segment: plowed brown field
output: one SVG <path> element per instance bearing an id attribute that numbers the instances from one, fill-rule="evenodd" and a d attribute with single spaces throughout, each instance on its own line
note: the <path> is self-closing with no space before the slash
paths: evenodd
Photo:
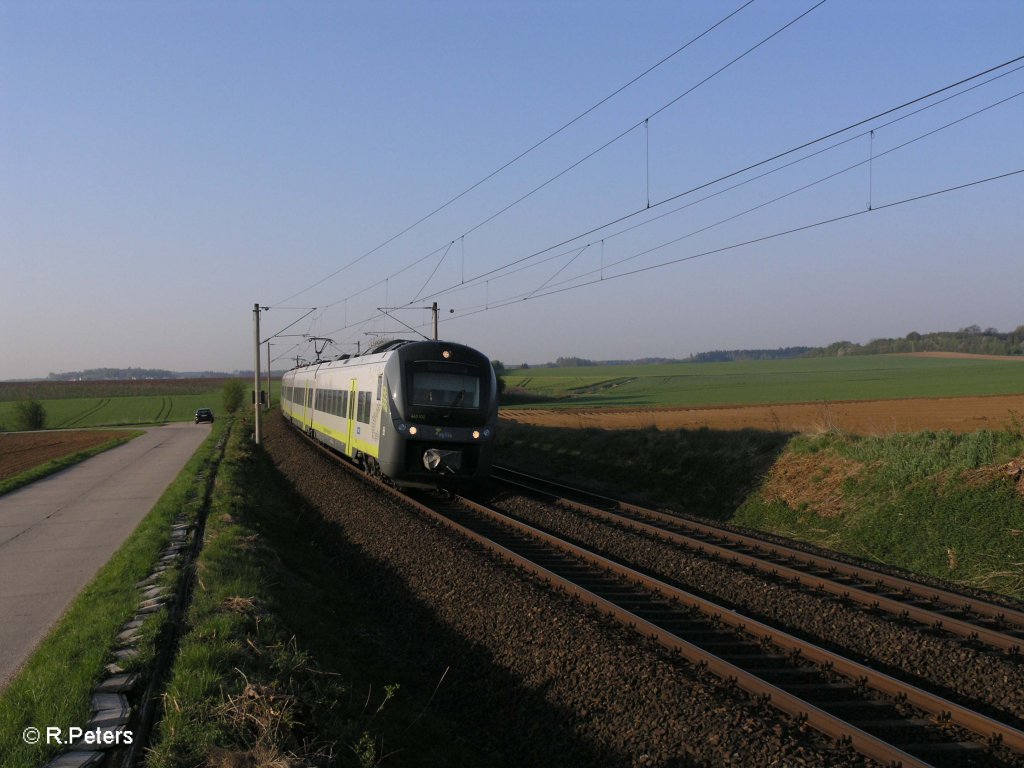
<path id="1" fill-rule="evenodd" d="M 986 429 L 1001 429 L 1015 421 L 1024 423 L 1024 394 L 1008 396 L 898 399 L 863 401 L 793 403 L 744 406 L 719 406 L 692 408 L 666 407 L 638 409 L 538 409 L 520 408 L 502 409 L 501 418 L 508 421 L 539 426 L 580 428 L 635 429 L 654 427 L 661 429 L 701 428 L 732 430 L 745 428 L 806 433 L 814 433 L 837 429 L 856 434 L 884 434 L 946 429 L 960 433 Z"/>
<path id="2" fill-rule="evenodd" d="M 0 480 L 6 479 L 27 470 L 53 460 L 117 439 L 132 436 L 132 431 L 63 431 L 58 432 L 0 433 Z"/>

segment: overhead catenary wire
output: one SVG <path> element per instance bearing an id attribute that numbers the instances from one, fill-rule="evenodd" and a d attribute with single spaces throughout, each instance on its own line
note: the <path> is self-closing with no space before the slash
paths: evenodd
<path id="1" fill-rule="evenodd" d="M 650 119 L 662 113 L 733 66 L 826 3 L 828 0 L 819 1 L 769 34 L 696 83 L 675 96 L 664 104 L 615 136 L 552 176 L 466 230 L 457 239 L 464 241 L 465 237 L 475 232 L 509 211 L 592 158 L 613 145 L 642 126 L 648 125 Z M 388 277 L 394 277 L 428 258 L 446 246 L 442 245 Z M 368 253 L 306 289 L 285 299 L 288 300 L 316 286 L 369 255 Z M 656 207 L 649 202 L 649 181 L 647 205 L 636 213 Z M 590 233 L 585 233 L 552 247 L 557 247 Z M 466 282 L 463 272 L 460 284 Z M 481 279 L 482 275 L 477 275 L 473 280 Z M 380 280 L 371 287 L 379 286 Z M 712 26 L 703 35 L 712 30 Z M 407 303 L 413 303 L 417 298 Z"/>
<path id="2" fill-rule="evenodd" d="M 774 31 L 715 71 L 673 98 L 616 136 L 571 164 L 521 196 L 462 233 L 462 237 L 472 234 L 573 170 L 647 123 L 652 118 L 660 114 L 740 61 L 824 4 L 827 0 L 819 0 L 816 4 Z M 651 207 L 648 201 L 647 209 Z"/>
<path id="3" fill-rule="evenodd" d="M 757 0 L 747 0 L 743 4 L 719 20 L 629 81 L 612 92 L 502 165 L 419 219 L 357 258 L 347 263 L 337 270 L 307 287 L 292 294 L 278 303 L 284 303 L 318 286 L 365 259 L 447 208 L 452 204 L 479 187 L 551 140 L 576 123 L 703 38 L 755 2 Z"/>
<path id="4" fill-rule="evenodd" d="M 886 210 L 1024 174 L 1024 167 L 1015 170 L 914 196 L 877 206 L 870 210 L 864 208 L 848 213 L 743 241 L 623 272 L 605 276 L 582 283 L 524 296 L 519 296 L 489 304 L 484 308 L 463 310 L 453 317 L 443 318 L 440 322 L 451 322 L 486 312 L 510 306 L 519 305 L 523 302 L 560 294 L 621 278 L 627 277 L 734 250 L 859 217 L 868 214 Z"/>
<path id="5" fill-rule="evenodd" d="M 486 279 L 494 279 L 496 274 L 588 236 L 629 220 L 648 211 L 756 169 L 889 115 L 999 70 L 1024 61 L 1024 54 L 915 98 L 840 128 L 749 165 L 692 187 L 651 204 L 650 208 L 642 207 L 538 250 L 476 275 L 464 281 L 466 285 Z M 433 298 L 443 295 L 462 286 L 457 283 L 421 298 Z M 1013 72 L 1022 68 L 1018 66 Z"/>
<path id="6" fill-rule="evenodd" d="M 850 125 L 803 144 L 742 169 L 720 177 L 719 180 L 731 178 L 741 174 L 745 170 L 764 166 L 772 160 L 787 156 L 801 149 L 809 147 L 828 139 L 839 135 L 853 128 L 866 125 L 881 117 L 892 115 L 909 106 L 916 104 L 982 77 L 1024 60 L 1024 56 L 1020 56 L 1001 64 L 994 66 L 918 97 L 905 102 L 898 106 L 887 109 L 869 118 L 862 119 Z M 577 240 L 581 237 L 603 230 L 617 223 L 627 220 L 642 211 L 637 211 L 594 228 L 573 238 L 568 239 L 524 257 L 513 260 L 501 266 L 456 285 L 448 287 L 422 298 L 435 298 L 439 296 L 462 291 L 473 287 L 481 282 L 486 282 L 489 290 L 489 284 L 490 280 L 508 276 L 517 272 L 566 255 L 580 252 L 577 246 L 562 254 L 555 254 L 535 263 L 524 266 L 519 266 L 528 261 L 557 248 Z M 639 227 L 705 200 L 731 190 L 807 159 L 813 157 L 850 142 L 861 136 L 868 135 L 869 131 L 865 131 L 855 136 L 851 136 L 828 147 L 822 148 L 751 178 L 737 183 L 725 189 L 717 191 L 697 201 L 691 202 L 679 208 L 658 215 L 647 221 L 632 225 L 617 232 L 604 235 L 600 240 L 606 240 Z M 1001 73 L 980 83 L 973 84 L 956 93 L 950 94 L 929 104 L 925 104 L 903 115 L 897 116 L 881 124 L 875 126 L 870 130 L 879 130 L 935 107 L 1020 70 L 1024 69 L 1024 65 L 1019 65 L 1009 70 Z M 1018 93 L 1003 99 L 937 128 L 874 157 L 876 159 L 891 153 L 911 143 L 964 120 L 1022 95 Z M 710 187 L 715 182 L 707 182 L 685 192 L 677 194 L 657 203 L 653 207 L 660 206 L 669 201 L 681 198 L 695 190 Z M 606 277 L 604 271 L 612 265 L 605 263 L 602 254 L 602 278 Z M 868 161 L 863 161 L 837 173 L 839 173 L 862 164 Z M 343 328 L 338 329 L 335 333 L 351 326 L 346 322 Z M 488 306 L 501 306 L 498 304 L 492 304 L 488 297 Z M 764 207 L 764 203 L 750 210 Z M 838 174 L 831 174 L 825 179 L 833 177 Z M 361 323 L 367 322 L 373 318 L 368 318 Z M 620 263 L 636 256 L 614 263 Z M 511 269 L 517 265 L 519 269 Z M 545 282 L 550 282 L 553 276 Z M 497 275 L 498 271 L 504 274 Z M 737 217 L 731 216 L 729 220 Z M 589 245 L 599 241 L 595 240 Z M 794 191 L 799 191 L 807 186 Z"/>
<path id="7" fill-rule="evenodd" d="M 1024 95 L 1022 90 L 916 136 L 867 159 L 852 164 L 761 203 L 677 237 L 606 265 L 602 254 L 600 267 L 556 283 L 555 287 L 584 279 L 590 275 L 599 274 L 599 279 L 564 289 L 591 284 L 605 279 L 605 269 L 615 267 L 659 250 L 761 209 L 882 158 L 892 154 L 940 132 L 1009 102 Z M 538 287 L 500 301 L 492 306 L 488 295 L 486 307 L 501 307 L 534 297 L 563 271 L 588 247 L 605 241 L 601 239 L 592 241 L 581 248 L 575 248 L 505 274 L 501 278 L 572 253 L 572 258 L 553 275 L 549 277 Z M 460 317 L 476 313 L 480 306 L 460 309 Z M 904 118 L 899 118 L 885 124 L 890 125 Z M 459 291 L 471 286 L 460 286 Z M 550 291 L 540 295 L 549 295 Z M 839 144 L 847 143 L 850 139 Z"/>
<path id="8" fill-rule="evenodd" d="M 502 303 L 492 304 L 488 308 L 471 311 L 464 311 L 451 318 L 443 318 L 443 322 L 461 319 L 475 314 L 567 292 L 616 279 L 635 275 L 756 244 L 844 221 L 864 215 L 886 210 L 931 198 L 1024 174 L 1024 167 L 1015 170 L 876 206 L 871 210 L 863 209 L 755 238 L 659 263 L 612 275 L 567 287 L 557 288 L 542 293 L 511 299 Z"/>
<path id="9" fill-rule="evenodd" d="M 874 161 L 879 160 L 940 132 L 1009 102 L 1024 95 L 1024 90 L 1018 92 L 896 145 L 879 154 L 874 154 L 866 160 L 861 160 L 773 198 L 680 236 L 609 264 L 602 264 L 600 270 L 593 270 L 583 275 L 594 274 L 606 268 L 614 267 L 626 262 L 639 258 L 698 234 L 702 233 L 756 211 L 866 165 L 872 165 Z M 593 240 L 587 247 L 598 242 Z M 869 203 L 868 210 L 874 210 Z"/>

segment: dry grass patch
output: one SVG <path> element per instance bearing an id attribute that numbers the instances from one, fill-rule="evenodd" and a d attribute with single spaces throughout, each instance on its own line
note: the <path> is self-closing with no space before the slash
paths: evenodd
<path id="1" fill-rule="evenodd" d="M 963 481 L 970 487 L 981 487 L 1003 479 L 1008 480 L 1014 484 L 1015 489 L 1019 495 L 1024 496 L 1024 456 L 1017 457 L 1006 463 L 996 466 L 988 466 L 962 472 Z"/>
<path id="2" fill-rule="evenodd" d="M 840 517 L 852 503 L 844 494 L 844 485 L 847 481 L 860 475 L 868 465 L 857 461 L 821 452 L 785 454 L 776 462 L 767 476 L 761 490 L 764 500 L 782 502 L 792 510 L 809 509 L 821 517 L 830 518 Z"/>
<path id="3" fill-rule="evenodd" d="M 251 597 L 231 596 L 222 601 L 221 605 L 226 611 L 244 615 L 252 615 L 257 613 L 259 609 L 257 598 Z"/>

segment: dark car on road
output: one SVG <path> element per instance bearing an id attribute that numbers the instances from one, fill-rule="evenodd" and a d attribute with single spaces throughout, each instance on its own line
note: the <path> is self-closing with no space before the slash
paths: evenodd
<path id="1" fill-rule="evenodd" d="M 195 423 L 206 422 L 214 423 L 214 415 L 211 409 L 207 408 L 199 408 L 195 414 Z"/>

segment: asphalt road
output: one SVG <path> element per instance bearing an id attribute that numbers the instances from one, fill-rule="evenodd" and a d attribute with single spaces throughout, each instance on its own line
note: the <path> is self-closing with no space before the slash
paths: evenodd
<path id="1" fill-rule="evenodd" d="M 208 434 L 208 424 L 179 423 L 154 428 L 134 440 L 0 498 L 0 691 L 63 613 L 69 604 L 107 561 L 150 510 Z"/>

